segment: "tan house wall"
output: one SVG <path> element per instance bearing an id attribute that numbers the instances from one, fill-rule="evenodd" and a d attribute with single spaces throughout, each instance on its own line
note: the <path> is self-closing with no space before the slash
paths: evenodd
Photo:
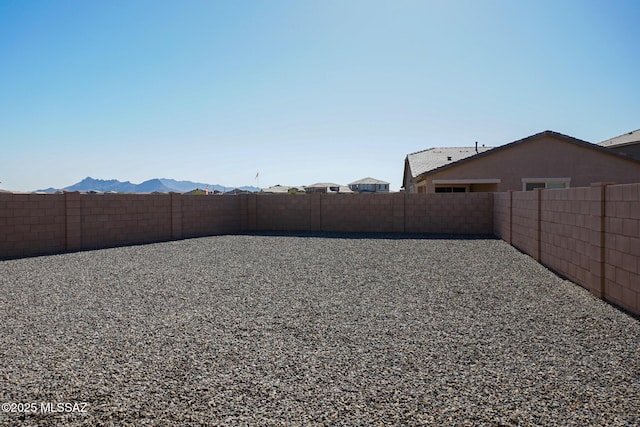
<path id="1" fill-rule="evenodd" d="M 583 146 L 552 135 L 546 135 L 502 149 L 498 148 L 449 168 L 426 175 L 424 180 L 418 183 L 418 186 L 425 186 L 428 193 L 435 192 L 434 180 L 471 179 L 501 179 L 495 190 L 501 192 L 510 190 L 519 191 L 523 190 L 522 178 L 571 178 L 569 187 L 583 187 L 595 182 L 612 181 L 618 183 L 631 183 L 640 181 L 640 163 L 605 151 Z"/>

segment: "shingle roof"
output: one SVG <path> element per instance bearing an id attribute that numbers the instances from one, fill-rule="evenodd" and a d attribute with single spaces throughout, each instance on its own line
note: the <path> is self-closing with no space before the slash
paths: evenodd
<path id="1" fill-rule="evenodd" d="M 410 167 L 412 178 L 415 178 L 423 173 L 446 165 L 493 149 L 493 147 L 486 147 L 478 147 L 477 152 L 475 147 L 446 147 L 432 148 L 413 153 L 407 155 L 407 159 Z"/>
<path id="2" fill-rule="evenodd" d="M 349 187 L 334 183 L 315 183 L 315 184 L 304 186 L 305 189 L 310 188 L 336 188 L 337 186 L 339 194 L 340 193 L 351 193 L 353 192 Z"/>
<path id="3" fill-rule="evenodd" d="M 368 184 L 390 184 L 387 182 L 375 179 L 370 177 L 368 177 L 349 183 L 349 185 Z"/>
<path id="4" fill-rule="evenodd" d="M 305 188 L 319 188 L 336 187 L 340 187 L 340 184 L 334 183 L 325 182 L 323 183 L 317 183 L 309 185 L 306 185 Z"/>
<path id="5" fill-rule="evenodd" d="M 266 188 L 262 189 L 263 194 L 264 193 L 284 194 L 288 194 L 289 190 L 294 189 L 297 191 L 301 192 L 305 191 L 303 186 L 287 186 L 277 185 Z"/>
<path id="6" fill-rule="evenodd" d="M 605 147 L 609 148 L 618 146 L 625 145 L 637 142 L 640 142 L 640 129 L 634 131 L 626 133 L 610 139 L 598 143 L 599 146 Z"/>

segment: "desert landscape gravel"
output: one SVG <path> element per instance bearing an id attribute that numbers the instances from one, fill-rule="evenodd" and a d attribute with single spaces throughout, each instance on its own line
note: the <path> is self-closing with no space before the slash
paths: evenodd
<path id="1" fill-rule="evenodd" d="M 0 426 L 65 425 L 72 426 L 173 425 L 575 425 L 630 426 L 640 424 L 640 322 L 559 277 L 500 240 L 348 235 L 242 235 L 213 237 L 5 261 L 0 264 Z"/>

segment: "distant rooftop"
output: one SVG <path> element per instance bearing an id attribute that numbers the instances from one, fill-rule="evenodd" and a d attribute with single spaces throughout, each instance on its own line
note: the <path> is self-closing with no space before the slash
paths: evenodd
<path id="1" fill-rule="evenodd" d="M 609 148 L 612 147 L 620 146 L 638 142 L 640 142 L 640 129 L 634 131 L 626 133 L 610 139 L 598 143 L 600 146 Z"/>
<path id="2" fill-rule="evenodd" d="M 407 156 L 412 176 L 415 178 L 423 173 L 472 156 L 481 153 L 491 150 L 493 147 L 480 146 L 476 149 L 475 147 L 444 147 L 432 148 L 409 154 Z"/>
<path id="3" fill-rule="evenodd" d="M 353 182 L 348 184 L 350 185 L 369 184 L 389 184 L 388 182 L 379 180 L 369 177 L 368 177 Z"/>
<path id="4" fill-rule="evenodd" d="M 286 194 L 292 189 L 299 192 L 304 192 L 304 187 L 302 186 L 288 186 L 277 185 L 262 189 L 262 192 L 265 193 L 282 194 Z"/>
<path id="5" fill-rule="evenodd" d="M 324 182 L 326 183 L 316 183 L 311 185 L 303 186 L 307 192 L 325 192 L 329 193 L 333 192 L 340 193 L 350 193 L 354 192 L 349 188 L 335 183 L 330 183 Z"/>

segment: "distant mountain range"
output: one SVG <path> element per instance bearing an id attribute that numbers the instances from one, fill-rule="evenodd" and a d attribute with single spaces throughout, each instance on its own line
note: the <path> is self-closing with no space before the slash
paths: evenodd
<path id="1" fill-rule="evenodd" d="M 61 189 L 49 188 L 41 190 L 37 190 L 37 192 L 52 193 L 63 191 L 76 191 L 87 192 L 91 191 L 100 192 L 133 193 L 145 193 L 160 192 L 164 193 L 173 192 L 183 193 L 198 189 L 204 190 L 206 187 L 211 191 L 215 190 L 221 192 L 230 191 L 236 188 L 243 191 L 258 192 L 259 188 L 250 186 L 236 187 L 227 187 L 216 184 L 215 185 L 188 181 L 179 181 L 172 179 L 152 179 L 138 184 L 134 184 L 128 181 L 123 182 L 116 180 L 104 180 L 87 177 L 81 181 L 70 186 Z"/>

